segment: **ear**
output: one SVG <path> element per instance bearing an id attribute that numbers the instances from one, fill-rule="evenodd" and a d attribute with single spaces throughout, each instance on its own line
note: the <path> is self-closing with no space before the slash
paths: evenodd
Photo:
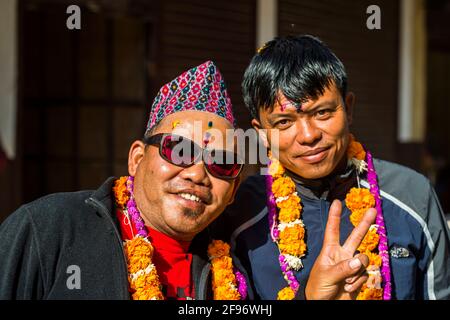
<path id="1" fill-rule="evenodd" d="M 345 98 L 345 103 L 347 116 L 348 124 L 351 125 L 352 123 L 353 117 L 353 113 L 355 101 L 355 94 L 352 92 L 348 92 Z"/>
<path id="2" fill-rule="evenodd" d="M 267 131 L 265 130 L 261 130 L 261 123 L 258 121 L 260 120 L 252 119 L 251 123 L 253 127 L 257 132 L 262 141 L 263 141 L 265 148 L 269 148 L 268 138 L 267 135 Z"/>
<path id="3" fill-rule="evenodd" d="M 135 176 L 138 166 L 141 161 L 144 157 L 145 153 L 145 145 L 142 141 L 136 140 L 131 146 L 129 151 L 128 162 L 128 171 L 130 176 Z"/>
<path id="4" fill-rule="evenodd" d="M 232 195 L 227 205 L 229 205 L 234 202 L 235 197 L 239 186 L 241 181 L 241 176 L 240 176 L 234 180 L 234 184 L 233 188 Z"/>

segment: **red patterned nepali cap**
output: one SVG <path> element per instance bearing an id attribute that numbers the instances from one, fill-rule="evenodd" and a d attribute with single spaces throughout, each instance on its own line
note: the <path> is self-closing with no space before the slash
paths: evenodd
<path id="1" fill-rule="evenodd" d="M 203 111 L 213 113 L 228 120 L 231 124 L 235 125 L 235 119 L 233 114 L 231 101 L 227 92 L 225 83 L 223 77 L 213 61 L 208 61 L 183 73 L 175 79 L 161 88 L 154 101 L 151 110 L 146 130 L 148 131 L 158 123 L 165 117 L 176 112 L 189 110 L 198 111 Z"/>

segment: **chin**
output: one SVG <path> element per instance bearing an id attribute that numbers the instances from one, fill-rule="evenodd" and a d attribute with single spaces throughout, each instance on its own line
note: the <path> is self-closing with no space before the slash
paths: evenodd
<path id="1" fill-rule="evenodd" d="M 172 235 L 173 237 L 178 239 L 185 240 L 192 239 L 196 234 L 200 233 L 203 229 L 204 228 L 199 228 L 199 226 L 194 224 L 195 225 L 191 225 L 189 224 L 185 223 L 181 226 L 179 225 L 169 226 L 171 229 L 173 234 Z"/>
<path id="2" fill-rule="evenodd" d="M 327 173 L 324 173 L 320 174 L 314 174 L 308 175 L 305 177 L 303 178 L 310 180 L 318 180 L 322 179 L 328 175 Z"/>
<path id="3" fill-rule="evenodd" d="M 199 226 L 204 224 L 203 220 L 205 220 L 203 212 L 200 213 L 183 210 L 178 210 L 180 211 L 175 211 L 169 216 L 166 219 L 167 224 L 174 230 L 182 232 L 190 233 L 195 231 Z"/>
<path id="4" fill-rule="evenodd" d="M 296 174 L 305 179 L 312 180 L 322 179 L 323 178 L 329 175 L 334 170 L 327 165 L 326 164 L 322 165 L 316 165 L 316 167 L 314 167 L 310 165 L 301 164 L 296 167 L 297 168 L 307 167 L 307 170 L 293 170 Z"/>

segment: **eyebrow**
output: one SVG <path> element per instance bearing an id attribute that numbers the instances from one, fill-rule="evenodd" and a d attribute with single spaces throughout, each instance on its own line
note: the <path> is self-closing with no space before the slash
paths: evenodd
<path id="1" fill-rule="evenodd" d="M 297 112 L 308 113 L 312 113 L 318 110 L 319 109 L 326 108 L 330 108 L 335 109 L 342 104 L 338 103 L 338 105 L 331 101 L 325 101 L 305 111 L 301 110 Z"/>
<path id="2" fill-rule="evenodd" d="M 273 113 L 268 115 L 268 120 L 272 122 L 275 121 L 280 118 L 292 118 L 296 116 L 297 114 L 297 112 L 291 111 L 293 112 Z"/>
<path id="3" fill-rule="evenodd" d="M 296 115 L 298 113 L 305 113 L 307 114 L 312 113 L 322 108 L 330 108 L 335 109 L 341 105 L 340 103 L 338 104 L 333 103 L 335 102 L 329 101 L 325 101 L 305 111 L 301 110 L 301 109 L 296 111 L 289 109 L 284 112 L 277 113 L 273 113 L 267 116 L 270 121 L 274 121 L 279 118 L 288 117 L 292 117 Z"/>

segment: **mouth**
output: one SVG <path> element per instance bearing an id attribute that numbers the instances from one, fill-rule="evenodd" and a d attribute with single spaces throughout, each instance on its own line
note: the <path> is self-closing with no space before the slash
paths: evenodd
<path id="1" fill-rule="evenodd" d="M 176 190 L 173 194 L 186 204 L 187 203 L 193 205 L 207 205 L 211 204 L 211 195 L 209 191 L 208 191 L 205 187 L 203 191 L 203 188 L 183 188 L 185 189 Z"/>
<path id="2" fill-rule="evenodd" d="M 206 203 L 197 195 L 189 192 L 182 192 L 178 193 L 171 194 L 175 197 L 177 203 L 179 204 L 182 209 L 183 214 L 192 217 L 197 217 L 204 211 L 206 207 Z"/>
<path id="3" fill-rule="evenodd" d="M 178 195 L 184 199 L 197 202 L 202 203 L 202 200 L 197 196 L 193 194 L 187 193 L 179 193 Z"/>
<path id="4" fill-rule="evenodd" d="M 306 152 L 300 155 L 299 158 L 301 158 L 303 162 L 305 162 L 311 164 L 315 164 L 320 162 L 325 159 L 328 153 L 329 148 L 318 148 Z"/>

